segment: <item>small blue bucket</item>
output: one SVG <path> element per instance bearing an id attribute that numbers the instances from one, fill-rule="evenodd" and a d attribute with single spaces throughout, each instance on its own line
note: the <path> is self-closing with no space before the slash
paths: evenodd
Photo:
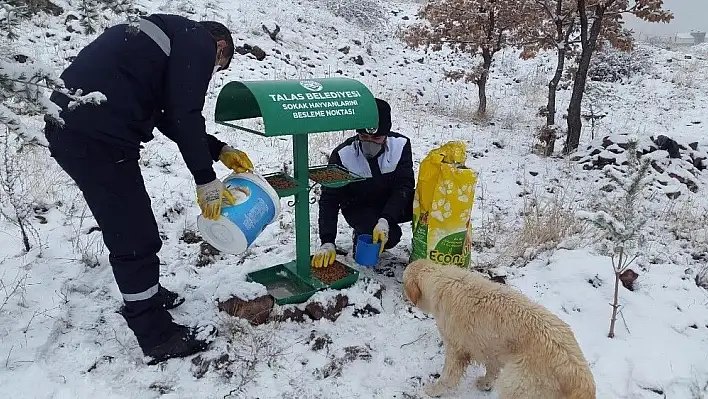
<path id="1" fill-rule="evenodd" d="M 222 206 L 221 217 L 215 221 L 199 216 L 197 222 L 198 228 L 206 241 L 220 251 L 233 254 L 243 253 L 255 240 L 267 226 L 275 220 L 280 212 L 280 200 L 276 192 L 265 179 L 254 173 L 232 173 L 223 180 L 225 186 L 233 195 L 236 201 L 234 205 L 230 205 L 225 201 Z"/>
<path id="2" fill-rule="evenodd" d="M 372 267 L 378 263 L 381 243 L 373 243 L 372 240 L 373 239 L 372 235 L 366 234 L 360 234 L 357 239 L 355 258 L 356 263 L 363 266 Z"/>

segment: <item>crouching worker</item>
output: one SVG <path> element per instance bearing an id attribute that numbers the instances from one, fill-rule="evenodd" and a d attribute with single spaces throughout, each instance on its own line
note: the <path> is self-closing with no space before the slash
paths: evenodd
<path id="1" fill-rule="evenodd" d="M 323 187 L 319 203 L 319 234 L 322 245 L 312 258 L 312 267 L 326 267 L 334 262 L 336 255 L 335 242 L 337 231 L 338 214 L 340 210 L 349 226 L 353 228 L 353 242 L 355 246 L 359 234 L 372 234 L 374 242 L 381 242 L 381 250 L 391 248 L 399 243 L 402 233 L 399 224 L 411 221 L 415 183 L 410 140 L 404 135 L 391 131 L 391 110 L 388 103 L 380 99 L 376 99 L 379 118 L 378 128 L 369 130 L 357 130 L 357 135 L 349 138 L 333 150 L 328 163 L 339 165 L 367 179 L 336 188 Z"/>
<path id="2" fill-rule="evenodd" d="M 157 224 L 139 165 L 141 143 L 151 141 L 155 127 L 176 143 L 196 186 L 196 200 L 206 218 L 219 219 L 223 199 L 233 204 L 234 198 L 217 177 L 212 164 L 217 160 L 237 172 L 252 169 L 252 164 L 245 153 L 234 149 L 206 133 L 202 110 L 207 89 L 213 74 L 228 67 L 235 51 L 230 31 L 224 25 L 211 21 L 196 22 L 177 15 L 152 15 L 140 20 L 138 32 L 130 31 L 125 23 L 108 29 L 82 50 L 61 76 L 68 87 L 86 92 L 99 91 L 108 99 L 100 105 L 84 105 L 72 110 L 71 99 L 56 91 L 50 99 L 60 107 L 63 126 L 48 118 L 45 131 L 51 154 L 62 168 L 77 184 L 102 232 L 114 276 L 124 302 L 122 314 L 151 364 L 175 357 L 183 357 L 205 349 L 215 329 L 191 327 L 175 323 L 168 311 L 185 300 L 161 285 L 158 254 L 162 244 Z"/>

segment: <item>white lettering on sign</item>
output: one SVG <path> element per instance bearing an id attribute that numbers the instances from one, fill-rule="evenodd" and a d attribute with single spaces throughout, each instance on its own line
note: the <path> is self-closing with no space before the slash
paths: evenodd
<path id="1" fill-rule="evenodd" d="M 326 116 L 337 116 L 350 115 L 354 115 L 354 110 L 352 109 L 335 109 L 333 110 L 329 110 L 325 111 Z"/>
<path id="2" fill-rule="evenodd" d="M 358 106 L 358 101 L 354 100 L 347 101 L 329 101 L 321 102 L 299 103 L 286 103 L 282 104 L 283 110 L 298 110 L 307 109 L 330 108 L 336 108 Z"/>
<path id="3" fill-rule="evenodd" d="M 283 93 L 269 94 L 270 99 L 274 102 L 281 103 L 282 111 L 292 111 L 292 119 L 319 118 L 344 116 L 351 115 L 355 115 L 355 107 L 359 106 L 358 98 L 363 96 L 358 90 L 340 91 L 325 91 L 313 90 L 316 85 L 309 87 L 302 86 L 312 92 L 300 93 Z"/>
<path id="4" fill-rule="evenodd" d="M 291 101 L 300 101 L 305 100 L 305 95 L 301 93 L 292 93 L 290 94 L 270 94 L 269 96 L 274 102 Z"/>
<path id="5" fill-rule="evenodd" d="M 297 112 L 293 112 L 293 119 L 318 118 L 338 116 L 355 115 L 355 110 L 352 108 L 341 108 L 339 109 L 324 110 L 315 111 Z"/>
<path id="6" fill-rule="evenodd" d="M 281 105 L 284 110 L 307 109 L 310 108 L 310 104 L 308 103 L 285 103 Z"/>
<path id="7" fill-rule="evenodd" d="M 308 99 L 318 99 L 316 100 L 324 99 L 328 99 L 351 98 L 357 98 L 362 95 L 357 91 L 346 91 L 344 92 L 323 92 L 319 93 L 317 92 L 309 93 L 305 93 L 305 97 Z"/>
<path id="8" fill-rule="evenodd" d="M 293 113 L 293 117 L 294 119 L 315 118 L 325 117 L 325 111 L 309 111 L 305 112 L 295 112 Z"/>
<path id="9" fill-rule="evenodd" d="M 335 102 L 329 101 L 323 102 L 309 103 L 311 108 L 336 108 L 343 107 L 358 106 L 358 101 L 354 100 L 347 101 L 333 101 Z"/>
<path id="10" fill-rule="evenodd" d="M 323 92 L 299 93 L 291 93 L 269 94 L 270 99 L 275 102 L 294 101 L 302 101 L 306 99 L 311 100 L 342 99 L 347 98 L 357 98 L 361 97 L 361 92 L 354 90 L 356 91 L 339 91 Z"/>

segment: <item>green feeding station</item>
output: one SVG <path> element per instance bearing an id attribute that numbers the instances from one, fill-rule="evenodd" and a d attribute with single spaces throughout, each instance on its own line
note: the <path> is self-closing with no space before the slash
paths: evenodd
<path id="1" fill-rule="evenodd" d="M 337 165 L 319 165 L 310 167 L 308 158 L 308 135 L 316 133 L 371 128 L 378 126 L 378 114 L 374 97 L 367 87 L 357 80 L 345 78 L 322 78 L 324 79 L 290 80 L 237 81 L 226 84 L 219 93 L 215 110 L 215 121 L 219 124 L 266 137 L 292 136 L 294 176 L 279 172 L 262 175 L 281 198 L 294 196 L 294 200 L 288 202 L 295 210 L 296 259 L 288 263 L 276 265 L 247 274 L 247 280 L 263 284 L 278 304 L 302 303 L 318 291 L 328 288 L 339 289 L 349 287 L 357 281 L 359 274 L 357 270 L 343 264 L 347 275 L 327 283 L 316 277 L 311 270 L 309 205 L 316 199 L 309 200 L 310 192 L 317 184 L 328 187 L 340 187 L 363 178 Z M 258 117 L 263 118 L 264 132 L 237 125 L 233 122 Z"/>

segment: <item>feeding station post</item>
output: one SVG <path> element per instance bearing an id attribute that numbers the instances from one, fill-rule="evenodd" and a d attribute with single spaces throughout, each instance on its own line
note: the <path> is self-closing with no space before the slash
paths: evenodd
<path id="1" fill-rule="evenodd" d="M 278 304 L 303 303 L 316 292 L 325 288 L 341 289 L 352 285 L 358 278 L 358 271 L 347 266 L 347 276 L 328 284 L 320 280 L 311 273 L 309 199 L 311 189 L 317 184 L 329 187 L 338 187 L 363 179 L 338 165 L 323 165 L 309 166 L 308 147 L 308 135 L 314 133 L 373 128 L 378 125 L 378 114 L 374 97 L 367 87 L 357 80 L 346 78 L 322 78 L 324 79 L 290 80 L 235 81 L 227 83 L 220 91 L 215 108 L 215 121 L 219 124 L 266 137 L 292 136 L 294 176 L 290 176 L 282 171 L 263 175 L 281 198 L 294 196 L 294 200 L 288 203 L 295 206 L 295 226 L 296 258 L 290 262 L 269 267 L 248 274 L 247 279 L 264 285 Z M 233 121 L 262 117 L 264 132 L 236 125 Z"/>

